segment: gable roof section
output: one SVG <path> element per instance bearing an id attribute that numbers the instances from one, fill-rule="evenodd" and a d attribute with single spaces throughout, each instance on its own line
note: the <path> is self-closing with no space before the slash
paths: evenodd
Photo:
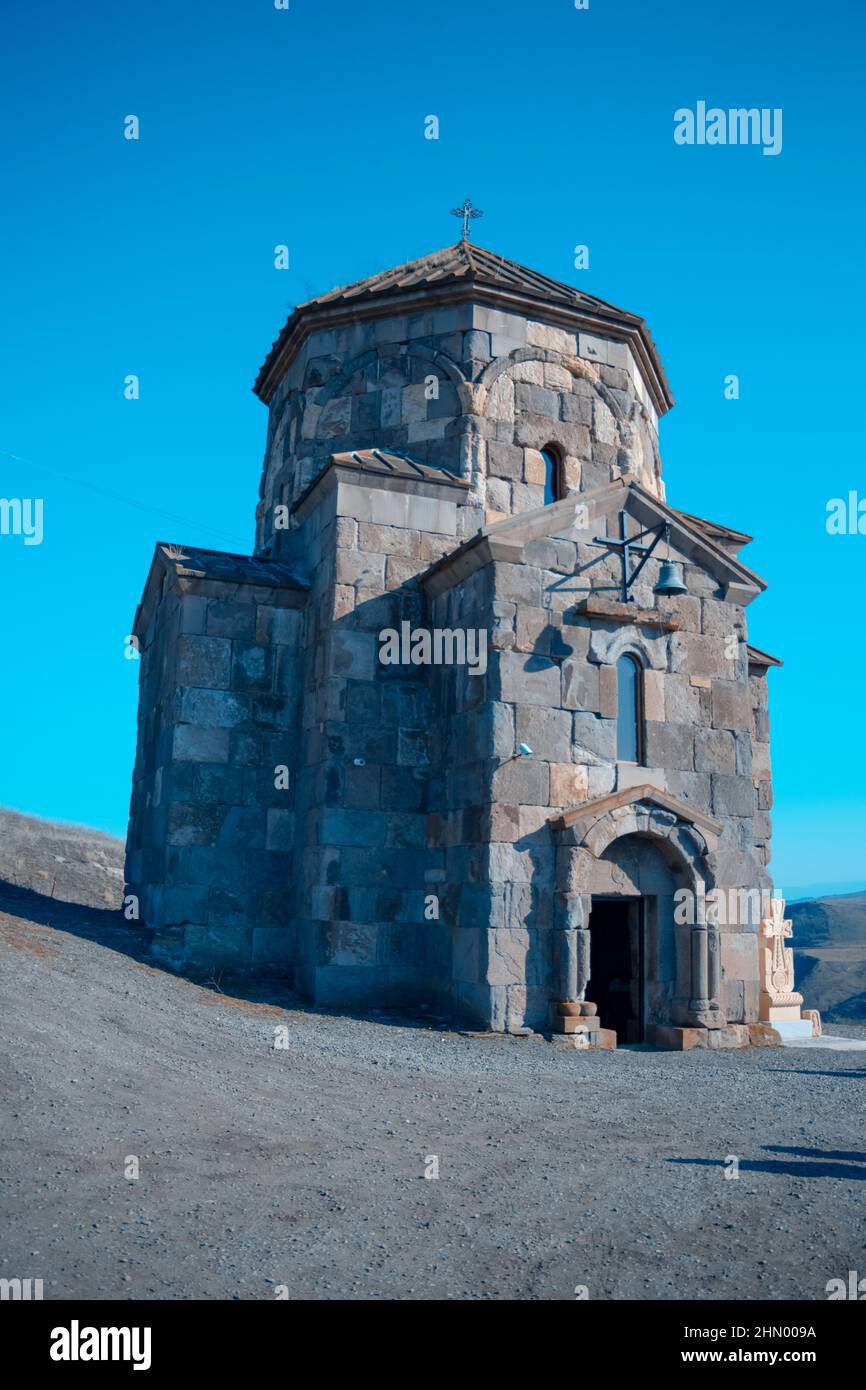
<path id="1" fill-rule="evenodd" d="M 624 789 L 584 803 L 555 817 L 548 822 L 554 831 L 562 830 L 584 821 L 591 822 L 612 811 L 637 802 L 650 803 L 677 816 L 678 819 L 719 836 L 723 828 L 719 822 L 698 811 L 694 807 L 650 784 L 642 784 L 635 787 Z"/>
<path id="2" fill-rule="evenodd" d="M 267 558 L 243 555 L 195 547 L 181 547 L 157 543 L 156 553 L 179 577 L 221 580 L 225 582 L 258 584 L 279 588 L 306 589 L 310 586 L 289 565 Z"/>
<path id="3" fill-rule="evenodd" d="M 305 335 L 315 327 L 397 312 L 402 303 L 415 314 L 430 304 L 473 298 L 571 326 L 582 326 L 629 342 L 642 369 L 660 415 L 674 404 L 658 352 L 645 321 L 639 316 L 469 242 L 463 241 L 415 260 L 330 291 L 295 307 L 274 343 L 254 383 L 254 391 L 267 404 Z"/>
<path id="4" fill-rule="evenodd" d="M 780 667 L 784 665 L 783 661 L 748 643 L 747 648 L 748 665 L 765 671 L 771 666 Z"/>
<path id="5" fill-rule="evenodd" d="M 409 479 L 454 485 L 467 492 L 470 482 L 444 468 L 423 463 L 404 453 L 373 448 L 333 454 L 330 461 L 335 465 L 369 473 L 403 477 Z"/>
<path id="6" fill-rule="evenodd" d="M 431 566 L 419 579 L 432 594 L 441 592 L 495 558 L 520 564 L 523 546 L 530 541 L 545 537 L 566 537 L 573 527 L 577 508 L 582 505 L 590 507 L 590 528 L 605 516 L 614 516 L 624 509 L 644 528 L 666 523 L 670 526 L 671 543 L 688 559 L 703 566 L 726 588 L 732 601 L 747 604 L 767 587 L 765 581 L 744 565 L 683 514 L 672 509 L 634 481 L 618 480 L 587 492 L 573 494 L 559 502 L 510 517 L 485 527 L 474 536 Z"/>
<path id="7" fill-rule="evenodd" d="M 309 583 L 288 565 L 270 559 L 194 547 L 185 547 L 159 542 L 156 546 L 140 604 L 137 608 L 132 632 L 141 636 L 162 593 L 165 578 L 183 580 L 214 580 L 234 584 L 245 584 L 304 592 L 309 588 Z"/>
<path id="8" fill-rule="evenodd" d="M 311 496 L 325 480 L 330 484 L 345 471 L 362 475 L 366 479 L 389 479 L 402 485 L 415 483 L 424 496 L 443 496 L 434 489 L 456 489 L 461 495 L 456 500 L 463 501 L 471 486 L 469 482 L 444 468 L 421 463 L 407 454 L 373 448 L 332 454 L 330 458 L 298 496 L 291 509 L 293 514 L 302 515 Z M 404 485 L 397 490 L 406 490 Z"/>
<path id="9" fill-rule="evenodd" d="M 467 241 L 466 240 L 346 286 L 338 287 L 299 306 L 304 309 L 340 302 L 356 302 L 400 290 L 469 281 L 517 289 L 547 301 L 605 311 L 640 322 L 638 318 L 607 302 Z"/>
<path id="10" fill-rule="evenodd" d="M 679 510 L 678 514 L 687 522 L 695 526 L 710 538 L 734 555 L 754 539 L 750 534 L 738 531 L 719 523 Z"/>

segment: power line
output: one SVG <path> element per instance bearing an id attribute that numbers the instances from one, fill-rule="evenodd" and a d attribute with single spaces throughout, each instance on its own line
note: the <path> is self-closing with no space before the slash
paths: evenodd
<path id="1" fill-rule="evenodd" d="M 198 522 L 194 522 L 161 509 L 143 503 L 90 482 L 61 473 L 44 464 L 23 457 L 0 448 L 0 455 L 25 465 L 39 469 L 62 481 L 84 488 L 126 505 L 173 522 L 184 527 L 189 527 L 215 537 L 246 547 L 248 543 L 239 538 Z"/>

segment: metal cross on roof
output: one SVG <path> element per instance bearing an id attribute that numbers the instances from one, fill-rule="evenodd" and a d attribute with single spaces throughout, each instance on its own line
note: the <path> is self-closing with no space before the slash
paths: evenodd
<path id="1" fill-rule="evenodd" d="M 470 220 L 482 217 L 483 212 L 474 208 L 470 199 L 467 198 L 461 207 L 453 209 L 451 215 L 463 219 L 463 227 L 462 240 L 466 241 L 470 240 Z"/>

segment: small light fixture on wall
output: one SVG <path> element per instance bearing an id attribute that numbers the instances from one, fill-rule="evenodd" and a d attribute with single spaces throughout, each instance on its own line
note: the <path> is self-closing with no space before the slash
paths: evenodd
<path id="1" fill-rule="evenodd" d="M 520 742 L 517 746 L 517 750 L 512 754 L 510 758 L 504 759 L 500 765 L 503 766 L 510 762 L 523 758 L 533 757 L 534 753 L 530 746 L 524 742 Z"/>

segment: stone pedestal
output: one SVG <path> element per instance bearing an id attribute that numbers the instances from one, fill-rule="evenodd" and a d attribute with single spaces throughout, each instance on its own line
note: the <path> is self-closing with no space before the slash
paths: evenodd
<path id="1" fill-rule="evenodd" d="M 567 1034 L 575 1034 L 582 1033 L 591 1039 L 600 1027 L 600 1021 L 596 1018 L 557 1017 L 554 1024 L 554 1030 Z"/>
<path id="2" fill-rule="evenodd" d="M 669 1050 L 683 1051 L 697 1049 L 727 1050 L 750 1046 L 751 1040 L 748 1025 L 729 1024 L 714 1028 L 698 1027 L 675 1027 L 652 1025 L 647 1030 L 647 1041 L 657 1047 Z"/>
<path id="3" fill-rule="evenodd" d="M 680 1027 L 653 1025 L 647 1029 L 647 1042 L 658 1048 L 681 1051 L 698 1049 L 715 1050 L 729 1050 L 752 1046 L 780 1046 L 782 1039 L 779 1031 L 765 1023 L 752 1024 L 725 1024 L 716 1028 L 692 1027 Z"/>
<path id="4" fill-rule="evenodd" d="M 783 1040 L 794 1040 L 811 1039 L 813 1035 L 813 1026 L 811 1018 L 797 1018 L 788 1020 L 771 1020 L 772 1025 Z"/>
<path id="5" fill-rule="evenodd" d="M 599 1028 L 591 1042 L 586 1033 L 566 1034 L 554 1032 L 550 1040 L 556 1050 L 614 1050 L 616 1046 L 616 1033 L 612 1030 Z"/>
<path id="6" fill-rule="evenodd" d="M 550 1025 L 553 1035 L 573 1039 L 574 1047 L 599 1047 L 609 1049 L 616 1048 L 616 1032 L 602 1028 L 597 1013 L 597 1006 L 589 1001 L 569 1001 L 551 1005 L 550 1014 Z"/>
<path id="7" fill-rule="evenodd" d="M 784 918 L 785 900 L 772 898 L 770 916 L 761 922 L 760 969 L 760 1019 L 774 1028 L 785 1038 L 803 1038 L 821 1035 L 820 1015 L 816 1011 L 803 1009 L 803 996 L 795 990 L 793 950 L 783 943 L 792 936 L 792 922 Z"/>

